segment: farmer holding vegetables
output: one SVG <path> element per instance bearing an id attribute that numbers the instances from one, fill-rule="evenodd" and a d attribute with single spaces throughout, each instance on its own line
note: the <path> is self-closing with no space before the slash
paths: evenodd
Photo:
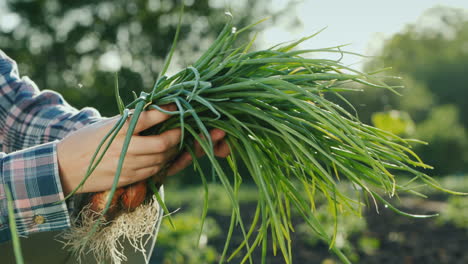
<path id="1" fill-rule="evenodd" d="M 227 14 L 227 22 L 214 41 L 196 61 L 171 76 L 166 76 L 181 27 L 181 14 L 171 49 L 150 93 L 143 92 L 127 105 L 122 102 L 117 84 L 115 91 L 120 116 L 104 119 L 93 109 L 78 111 L 66 104 L 61 96 L 53 92 L 40 92 L 30 80 L 19 77 L 15 63 L 0 51 L 0 181 L 0 243 L 11 239 L 18 264 L 24 263 L 21 256 L 29 257 L 29 263 L 67 263 L 78 261 L 55 242 L 51 232 L 42 232 L 19 244 L 17 233 L 24 236 L 40 231 L 67 230 L 61 237 L 72 252 L 83 258 L 81 263 L 123 263 L 143 263 L 142 253 L 148 253 L 145 241 L 156 235 L 162 212 L 168 212 L 156 185 L 166 174 L 171 175 L 186 167 L 193 157 L 194 167 L 203 181 L 205 192 L 201 226 L 206 218 L 208 207 L 208 182 L 196 157 L 206 152 L 215 179 L 219 180 L 232 206 L 231 221 L 220 263 L 231 259 L 240 252 L 245 252 L 242 262 L 251 260 L 255 248 L 262 248 L 262 262 L 266 261 L 269 246 L 283 255 L 285 263 L 292 264 L 292 215 L 298 213 L 318 238 L 325 242 L 343 263 L 352 263 L 336 245 L 339 219 L 349 213 L 360 215 L 366 199 L 378 209 L 379 203 L 401 215 L 422 218 L 434 216 L 409 214 L 398 209 L 388 199 L 404 191 L 420 195 L 418 182 L 438 190 L 457 195 L 467 194 L 446 189 L 418 168 L 430 169 L 410 148 L 418 140 L 401 138 L 386 131 L 365 124 L 325 94 L 342 99 L 343 103 L 350 104 L 340 93 L 345 92 L 361 92 L 356 85 L 393 91 L 400 87 L 387 85 L 376 72 L 364 73 L 342 64 L 340 59 L 336 60 L 305 57 L 325 53 L 347 54 L 338 47 L 298 50 L 298 45 L 316 34 L 259 51 L 250 51 L 255 38 L 239 46 L 235 45 L 239 35 L 263 20 L 237 30 L 231 15 Z M 245 165 L 258 193 L 257 208 L 251 226 L 245 226 L 238 199 L 243 177 L 239 172 L 238 161 Z M 333 218 L 334 229 L 331 234 L 316 215 L 316 195 L 321 195 Z M 242 229 L 244 240 L 233 253 L 229 253 L 231 235 L 236 225 Z M 14 263 L 11 245 L 3 243 L 0 247 L 0 263 Z M 357 192 L 352 197 L 339 186 L 345 182 Z M 229 156 L 228 167 L 223 167 L 214 156 Z M 134 188 L 142 183 L 151 187 L 151 197 L 146 197 L 146 186 L 139 192 Z M 145 198 L 144 204 L 131 199 L 131 194 Z M 111 215 L 115 207 L 121 209 L 115 218 Z M 92 201 L 90 206 L 83 206 L 79 200 Z M 128 242 L 131 247 L 123 247 L 120 241 Z M 158 173 L 156 184 L 150 177 Z M 181 147 L 190 153 L 177 153 Z M 27 249 L 23 256 L 19 248 Z M 68 216 L 79 211 L 78 216 Z"/>
<path id="2" fill-rule="evenodd" d="M 68 105 L 60 95 L 51 91 L 40 92 L 34 83 L 26 77 L 20 78 L 16 63 L 0 50 L 0 242 L 6 242 L 11 239 L 5 185 L 11 192 L 14 203 L 14 216 L 18 232 L 22 236 L 27 236 L 38 232 L 63 230 L 71 226 L 70 214 L 75 209 L 70 200 L 64 201 L 64 196 L 78 186 L 100 141 L 116 122 L 117 118 L 102 118 L 95 109 L 87 108 L 79 111 Z M 142 136 L 138 133 L 166 120 L 171 116 L 155 110 L 142 112 L 129 147 L 118 186 L 123 186 L 144 180 L 159 172 L 168 161 L 172 161 L 177 153 L 181 135 L 180 128 L 169 130 L 159 135 Z M 86 183 L 79 189 L 80 193 L 98 192 L 107 190 L 111 187 L 126 131 L 127 122 L 117 136 L 102 160 Z M 46 232 L 23 240 L 22 246 L 27 258 L 30 248 L 44 257 L 51 257 L 41 248 L 54 248 L 67 254 L 53 238 L 54 232 Z M 225 134 L 222 130 L 215 129 L 210 132 L 217 156 L 226 157 L 229 153 L 229 147 L 223 139 Z M 173 175 L 191 164 L 191 155 L 183 152 L 167 170 L 167 175 Z M 10 243 L 1 243 L 0 248 L 0 263 L 10 263 L 8 257 L 13 254 Z M 175 105 L 165 105 L 164 110 L 175 110 Z M 57 251 L 54 251 L 54 261 L 61 259 Z M 203 152 L 200 147 L 195 146 L 199 156 Z M 41 260 L 36 258 L 34 262 L 39 264 Z"/>

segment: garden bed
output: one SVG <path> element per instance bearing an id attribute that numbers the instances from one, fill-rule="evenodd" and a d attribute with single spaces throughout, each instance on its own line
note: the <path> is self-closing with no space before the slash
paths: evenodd
<path id="1" fill-rule="evenodd" d="M 442 194 L 432 194 L 430 199 L 424 199 L 402 196 L 399 201 L 394 201 L 400 208 L 413 213 L 428 213 L 441 212 L 441 216 L 428 219 L 417 219 L 399 215 L 388 209 L 381 207 L 378 215 L 373 207 L 368 207 L 362 219 L 351 215 L 343 222 L 349 234 L 344 237 L 344 251 L 354 263 L 401 263 L 408 264 L 431 263 L 446 264 L 468 263 L 468 252 L 465 247 L 468 243 L 468 226 L 463 212 L 467 212 L 468 202 L 467 198 L 459 197 L 457 203 L 449 196 Z M 190 253 L 194 250 L 205 251 L 210 247 L 210 253 L 205 255 L 204 263 L 216 263 L 217 259 L 223 250 L 226 233 L 229 227 L 230 219 L 229 209 L 221 194 L 215 192 L 212 197 L 218 201 L 219 206 L 210 210 L 209 214 L 211 229 L 216 225 L 217 232 L 212 232 L 205 247 L 201 249 L 193 248 L 184 253 L 180 245 L 197 236 L 198 232 L 198 225 L 194 224 L 192 238 L 180 236 L 171 245 L 179 245 L 174 248 L 168 248 L 165 239 L 158 242 L 158 261 L 152 263 L 166 263 L 162 261 L 175 251 L 179 251 L 179 256 L 186 256 L 182 263 L 196 263 L 188 260 Z M 292 233 L 293 245 L 293 263 L 310 263 L 329 264 L 340 263 L 334 255 L 328 250 L 328 246 L 314 237 L 312 233 L 300 227 L 302 222 L 301 217 L 293 217 L 293 223 L 296 228 L 296 232 Z M 192 210 L 197 202 L 193 197 L 198 197 L 199 188 L 185 190 L 177 194 L 178 201 L 168 202 L 174 207 L 180 207 L 182 211 L 173 215 L 174 220 L 185 212 L 196 220 L 198 214 L 196 210 Z M 244 198 L 241 205 L 245 223 L 249 223 L 255 212 L 256 206 L 254 199 L 255 195 L 248 192 L 240 196 Z M 234 230 L 229 252 L 231 252 L 244 240 L 240 230 Z M 266 263 L 284 263 L 284 259 L 279 254 L 275 257 L 270 246 L 267 256 Z M 260 263 L 261 255 L 261 250 L 257 249 L 253 255 L 253 263 Z M 164 229 L 160 235 L 176 239 L 170 228 Z M 230 263 L 240 263 L 243 253 L 232 259 Z M 182 227 L 181 233 L 191 233 Z M 180 263 L 172 259 L 170 263 Z M 210 254 L 210 259 L 205 257 Z M 182 222 L 188 222 L 181 218 Z"/>

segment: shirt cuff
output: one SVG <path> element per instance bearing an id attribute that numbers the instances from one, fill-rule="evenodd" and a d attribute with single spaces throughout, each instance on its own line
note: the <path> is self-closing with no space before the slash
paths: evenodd
<path id="1" fill-rule="evenodd" d="M 8 154 L 0 159 L 0 195 L 5 193 L 2 186 L 7 184 L 11 191 L 14 203 L 15 220 L 20 236 L 26 236 L 34 232 L 49 231 L 63 229 L 70 227 L 70 218 L 64 196 L 60 180 L 58 167 L 56 147 L 57 141 L 55 141 Z M 6 198 L 0 197 L 0 205 L 1 215 L 7 215 Z M 1 229 L 7 229 L 5 223 L 0 229 L 1 236 L 6 235 Z M 2 222 L 9 223 L 4 218 Z"/>

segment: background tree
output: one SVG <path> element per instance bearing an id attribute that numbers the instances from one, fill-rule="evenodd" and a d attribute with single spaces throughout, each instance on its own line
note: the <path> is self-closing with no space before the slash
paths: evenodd
<path id="1" fill-rule="evenodd" d="M 65 1 L 52 0 L 42 1 L 7 0 L 7 6 L 10 11 L 19 15 L 20 21 L 16 27 L 10 31 L 0 30 L 0 47 L 19 63 L 20 71 L 34 80 L 41 89 L 50 89 L 58 91 L 75 107 L 94 106 L 105 116 L 117 114 L 113 92 L 113 72 L 118 71 L 124 99 L 130 99 L 130 90 L 151 89 L 170 47 L 177 24 L 181 1 L 168 0 L 108 1 L 91 1 L 87 0 Z M 278 14 L 272 14 L 264 0 L 258 1 L 250 0 L 236 1 L 228 6 L 224 6 L 224 1 L 194 0 L 185 2 L 186 6 L 181 31 L 181 37 L 175 57 L 175 65 L 186 66 L 196 59 L 201 52 L 213 39 L 226 21 L 225 11 L 231 8 L 238 26 L 242 26 L 270 15 L 275 18 Z"/>
<path id="2" fill-rule="evenodd" d="M 372 71 L 386 67 L 392 67 L 391 71 L 383 74 L 402 76 L 403 81 L 392 79 L 387 80 L 393 84 L 402 84 L 406 87 L 400 91 L 404 96 L 398 96 L 387 91 L 379 90 L 368 90 L 363 94 L 349 96 L 350 100 L 355 104 L 359 115 L 364 121 L 369 122 L 373 113 L 395 109 L 407 111 L 416 124 L 415 133 L 410 136 L 429 142 L 428 146 L 417 145 L 417 151 L 425 161 L 435 167 L 431 174 L 443 174 L 465 172 L 468 168 L 468 135 L 466 130 L 468 126 L 468 108 L 465 103 L 468 96 L 468 75 L 466 71 L 468 67 L 468 14 L 466 10 L 439 6 L 430 9 L 424 13 L 416 23 L 408 25 L 402 32 L 396 34 L 385 41 L 383 47 L 377 53 L 375 58 L 370 60 L 365 66 L 365 71 Z"/>

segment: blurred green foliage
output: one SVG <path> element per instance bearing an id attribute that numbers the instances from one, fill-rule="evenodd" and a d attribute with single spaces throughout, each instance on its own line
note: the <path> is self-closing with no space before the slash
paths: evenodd
<path id="1" fill-rule="evenodd" d="M 435 171 L 441 173 L 456 173 L 462 171 L 466 171 L 468 163 L 468 139 L 466 127 L 459 122 L 460 118 L 459 112 L 463 111 L 455 105 L 450 104 L 446 105 L 440 105 L 431 109 L 427 118 L 418 124 L 416 131 L 416 137 L 430 143 L 426 146 L 418 146 L 418 152 L 426 163 L 435 166 Z"/>
<path id="2" fill-rule="evenodd" d="M 208 199 L 210 205 L 207 220 L 201 233 L 202 235 L 199 240 L 201 212 L 203 208 L 204 190 L 203 186 L 187 186 L 183 187 L 172 185 L 166 186 L 166 205 L 173 211 L 172 218 L 176 228 L 172 228 L 167 219 L 163 222 L 158 238 L 158 251 L 151 263 L 216 263 L 220 257 L 232 210 L 231 203 L 227 194 L 222 186 L 218 184 L 210 184 Z M 349 238 L 353 235 L 359 235 L 367 228 L 365 218 L 344 211 L 344 216 L 338 219 L 338 230 L 335 244 L 354 260 L 358 260 L 358 245 L 351 244 Z M 311 231 L 310 226 L 302 221 L 294 224 L 296 239 L 306 246 L 312 248 L 319 245 L 329 248 Z M 325 204 L 326 198 L 321 195 L 317 195 L 317 205 L 316 216 L 325 223 L 324 227 L 331 235 L 335 227 L 335 223 L 332 211 L 334 210 Z M 249 206 L 255 205 L 258 195 L 255 185 L 245 185 L 239 192 L 238 198 L 241 205 L 241 210 L 247 210 Z M 230 246 L 229 255 L 243 240 L 242 232 L 234 232 L 234 239 Z M 341 187 L 352 195 L 357 195 L 344 183 Z M 252 219 L 247 215 L 244 224 L 248 227 Z M 297 219 L 301 219 L 298 212 L 292 212 L 297 215 Z M 241 259 L 233 258 L 234 263 Z M 178 190 L 171 191 L 172 187 Z"/>
<path id="3" fill-rule="evenodd" d="M 450 196 L 447 200 L 445 205 L 442 209 L 439 217 L 436 218 L 436 223 L 440 225 L 449 225 L 451 224 L 457 227 L 465 230 L 468 236 L 468 197 L 464 196 Z M 455 189 L 464 192 L 468 192 L 468 175 L 463 175 L 462 177 L 458 176 L 448 176 L 443 179 L 441 183 L 448 188 Z"/>
<path id="4" fill-rule="evenodd" d="M 179 208 L 190 208 L 201 213 L 201 209 L 203 208 L 203 203 L 205 196 L 205 191 L 203 187 L 192 185 L 194 186 L 185 186 L 182 188 L 176 185 L 167 185 L 165 188 L 167 193 L 166 196 L 168 201 L 166 203 L 168 207 L 175 210 Z M 212 210 L 219 214 L 230 216 L 232 211 L 232 204 L 229 197 L 226 193 L 225 189 L 219 184 L 213 183 L 209 183 L 208 203 L 210 204 L 210 210 Z M 253 185 L 247 185 L 239 190 L 238 199 L 239 203 L 246 203 L 258 200 L 258 195 L 256 187 Z"/>
<path id="5" fill-rule="evenodd" d="M 212 239 L 221 236 L 224 242 L 226 230 L 222 229 L 213 217 L 208 217 L 203 226 L 203 230 L 200 230 L 201 222 L 201 216 L 205 194 L 204 188 L 200 186 L 187 186 L 181 189 L 180 186 L 168 185 L 166 188 L 166 205 L 174 212 L 171 216 L 175 226 L 174 230 L 167 219 L 163 223 L 158 235 L 157 246 L 157 253 L 154 255 L 151 263 L 169 263 L 173 264 L 192 263 L 217 263 L 221 252 L 217 251 L 212 243 Z M 209 188 L 210 191 L 208 197 L 210 206 L 209 211 L 212 214 L 222 215 L 229 218 L 232 211 L 232 205 L 227 194 L 221 185 L 211 184 Z M 246 188 L 241 189 L 239 193 L 239 202 L 244 203 L 256 201 L 258 198 L 257 189 L 253 186 L 246 186 Z M 172 191 L 171 188 L 178 188 Z"/>
<path id="6" fill-rule="evenodd" d="M 363 236 L 359 238 L 358 242 L 360 249 L 368 255 L 373 255 L 380 247 L 380 241 L 376 238 L 367 236 Z"/>
<path id="7" fill-rule="evenodd" d="M 465 229 L 468 233 L 468 197 L 450 197 L 447 204 L 437 222 L 440 224 L 452 224 L 459 228 Z"/>
<path id="8" fill-rule="evenodd" d="M 468 95 L 468 75 L 466 71 L 468 67 L 468 14 L 467 10 L 439 6 L 427 10 L 417 22 L 407 25 L 405 29 L 389 38 L 385 41 L 383 46 L 365 66 L 366 71 L 372 71 L 391 66 L 392 70 L 380 74 L 402 76 L 403 81 L 391 78 L 386 81 L 392 84 L 402 84 L 406 87 L 397 91 L 404 96 L 399 96 L 391 92 L 376 89 L 368 90 L 361 94 L 349 95 L 350 101 L 356 106 L 359 117 L 369 123 L 374 112 L 398 110 L 407 112 L 415 123 L 415 133 L 408 135 L 426 141 L 429 145 L 415 145 L 416 151 L 427 164 L 434 166 L 434 170 L 425 173 L 440 175 L 466 172 L 468 168 L 468 134 L 466 130 L 468 126 L 468 108 L 466 102 Z"/>
<path id="9" fill-rule="evenodd" d="M 392 110 L 387 112 L 379 112 L 373 113 L 372 117 L 372 122 L 375 127 L 388 131 L 396 135 L 409 135 L 414 133 L 414 123 L 408 113 L 396 110 Z"/>
<path id="10" fill-rule="evenodd" d="M 209 239 L 220 234 L 221 230 L 215 221 L 211 218 L 207 218 L 200 235 L 201 217 L 190 211 L 185 211 L 182 213 L 176 213 L 172 218 L 177 229 L 172 228 L 168 221 L 164 221 L 158 235 L 158 241 L 157 254 L 153 255 L 156 260 L 152 261 L 156 263 L 169 264 L 184 263 L 188 264 L 209 263 L 215 263 L 218 257 L 218 253 L 213 247 L 207 244 Z"/>
<path id="11" fill-rule="evenodd" d="M 113 91 L 113 72 L 119 71 L 121 92 L 124 101 L 129 102 L 132 97 L 130 91 L 150 90 L 169 50 L 178 21 L 181 0 L 146 0 L 128 1 L 124 0 L 102 1 L 77 0 L 71 1 L 49 0 L 45 1 L 7 0 L 7 8 L 20 18 L 15 28 L 0 27 L 0 46 L 7 54 L 18 62 L 21 73 L 30 77 L 42 89 L 52 89 L 60 92 L 70 104 L 78 108 L 89 106 L 95 107 L 105 116 L 117 114 Z M 193 62 L 214 39 L 226 20 L 225 11 L 232 11 L 237 25 L 241 27 L 271 15 L 274 19 L 282 12 L 272 13 L 265 1 L 243 0 L 225 4 L 223 0 L 185 0 L 186 5 L 180 38 L 174 60 L 176 66 L 186 66 Z"/>
<path id="12" fill-rule="evenodd" d="M 357 245 L 353 245 L 350 241 L 351 236 L 363 233 L 367 226 L 366 220 L 361 216 L 350 213 L 344 212 L 344 214 L 338 219 L 335 246 L 339 248 L 346 254 L 348 258 L 354 262 L 358 262 L 359 258 L 357 254 Z M 315 213 L 317 218 L 325 224 L 324 228 L 329 234 L 333 234 L 335 227 L 335 220 L 333 217 L 333 213 L 329 207 L 321 204 L 317 209 Z M 296 228 L 296 233 L 300 236 L 297 238 L 312 247 L 316 247 L 319 243 L 323 243 L 318 237 L 314 236 L 309 226 L 305 223 L 300 223 Z"/>

